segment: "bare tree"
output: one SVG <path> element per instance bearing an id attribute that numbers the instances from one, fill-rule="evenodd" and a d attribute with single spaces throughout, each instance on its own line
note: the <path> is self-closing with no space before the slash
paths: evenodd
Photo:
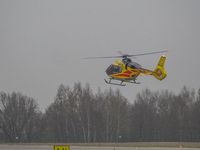
<path id="1" fill-rule="evenodd" d="M 83 135 L 84 142 L 87 142 L 86 132 L 86 128 L 84 122 L 84 120 L 82 112 L 82 108 L 81 103 L 82 103 L 83 91 L 81 83 L 79 82 L 80 83 L 76 83 L 74 84 L 73 95 L 74 96 L 73 99 L 75 103 L 74 102 L 75 106 L 74 104 L 75 107 L 74 112 L 75 115 L 78 119 L 80 123 Z"/>
<path id="2" fill-rule="evenodd" d="M 6 138 L 11 142 L 20 142 L 29 141 L 29 143 L 32 139 L 34 128 L 34 123 L 37 119 L 37 115 L 39 111 L 38 107 L 34 99 L 23 95 L 21 93 L 17 93 L 13 92 L 12 94 L 7 94 L 1 91 L 0 96 L 0 128 L 3 132 Z"/>
<path id="3" fill-rule="evenodd" d="M 69 130 L 70 132 L 69 124 L 70 126 L 69 117 L 69 103 L 68 99 L 70 94 L 70 90 L 69 87 L 65 86 L 62 83 L 58 88 L 56 96 L 54 102 L 47 108 L 46 113 L 46 119 L 47 119 L 49 123 L 48 127 L 53 131 L 53 137 L 54 135 L 53 142 L 57 141 L 60 142 L 69 142 L 70 140 L 70 135 Z"/>
<path id="4" fill-rule="evenodd" d="M 150 89 L 145 89 L 145 90 L 138 94 L 137 97 L 137 98 L 132 109 L 133 109 L 132 114 L 133 112 L 132 116 L 133 122 L 134 132 L 133 134 L 138 138 L 135 140 L 149 141 L 153 141 L 155 137 L 155 134 L 157 126 L 156 122 L 158 114 L 158 106 L 157 108 L 158 103 L 157 99 L 155 97 L 154 93 L 149 90 Z"/>
<path id="5" fill-rule="evenodd" d="M 191 110 L 193 103 L 195 99 L 195 94 L 194 89 L 186 88 L 188 87 L 184 86 L 179 95 L 174 97 L 174 99 L 171 105 L 171 114 L 170 118 L 172 123 L 173 121 L 173 128 L 175 135 L 173 140 L 182 142 L 184 141 L 191 140 L 191 138 L 190 134 L 192 130 L 192 121 Z"/>
<path id="6" fill-rule="evenodd" d="M 113 142 L 122 141 L 122 138 L 120 137 L 127 137 L 127 132 L 122 132 L 128 130 L 129 128 L 128 123 L 130 108 L 130 106 L 125 97 L 121 94 L 120 90 L 116 89 L 118 90 L 114 91 L 110 88 L 110 89 L 105 91 L 102 95 L 103 95 L 102 100 L 102 107 L 101 112 L 104 119 L 103 126 L 105 127 L 104 131 L 105 135 L 105 141 L 108 142 Z"/>
<path id="7" fill-rule="evenodd" d="M 192 130 L 190 134 L 192 135 L 192 141 L 195 142 L 199 142 L 200 140 L 200 116 L 199 118 L 200 114 L 200 108 L 199 110 L 200 106 L 200 87 L 198 90 L 198 94 L 196 100 L 193 104 L 193 107 L 191 109 L 191 115 L 190 115 L 192 122 Z"/>
<path id="8" fill-rule="evenodd" d="M 173 100 L 175 96 L 173 93 L 168 91 L 169 90 L 165 90 L 160 92 L 154 93 L 156 94 L 155 98 L 156 97 L 158 101 L 158 117 L 156 121 L 158 126 L 157 125 L 157 130 L 156 141 L 162 142 L 167 141 L 169 141 L 170 137 L 172 137 L 174 136 L 169 133 L 172 133 L 168 131 L 170 131 L 171 122 L 170 121 L 170 113 Z"/>

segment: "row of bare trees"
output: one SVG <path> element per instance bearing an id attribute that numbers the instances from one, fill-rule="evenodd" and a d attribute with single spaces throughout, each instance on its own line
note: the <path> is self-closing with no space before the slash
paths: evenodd
<path id="1" fill-rule="evenodd" d="M 138 139 L 142 139 L 145 141 L 160 141 L 158 142 L 167 141 L 179 141 L 184 142 L 189 141 L 193 142 L 194 141 L 199 142 L 200 140 L 200 88 L 198 92 L 198 96 L 195 97 L 194 89 L 189 89 L 184 86 L 179 95 L 175 95 L 172 93 L 167 91 L 156 92 L 152 92 L 147 89 L 138 94 L 134 104 L 132 107 L 131 122 L 132 120 L 132 131 L 133 141 L 137 141 Z"/>
<path id="2" fill-rule="evenodd" d="M 0 142 L 69 142 L 67 143 L 82 142 L 88 143 L 95 142 L 136 142 L 140 141 L 149 142 L 200 142 L 200 88 L 196 95 L 194 89 L 190 89 L 185 86 L 181 89 L 180 93 L 177 95 L 167 90 L 154 92 L 148 89 L 146 89 L 137 94 L 136 98 L 134 98 L 134 103 L 130 103 L 122 94 L 119 90 L 114 90 L 110 89 L 103 91 L 99 88 L 96 94 L 94 94 L 89 84 L 82 86 L 81 83 L 75 83 L 73 87 L 66 86 L 62 84 L 58 87 L 54 102 L 47 107 L 45 112 L 42 114 L 35 100 L 20 93 L 13 92 L 12 94 L 0 92 Z"/>
<path id="3" fill-rule="evenodd" d="M 51 142 L 96 142 L 103 141 L 105 142 L 118 141 L 121 133 L 127 131 L 126 127 L 130 125 L 128 121 L 131 107 L 127 100 L 123 97 L 119 90 L 115 91 L 115 92 L 111 89 L 103 93 L 99 90 L 97 94 L 93 94 L 89 84 L 84 87 L 82 87 L 80 83 L 76 83 L 72 89 L 63 85 L 60 85 L 54 102 L 48 108 L 46 112 L 46 117 L 48 124 L 48 126 L 54 136 L 53 137 L 48 137 Z"/>

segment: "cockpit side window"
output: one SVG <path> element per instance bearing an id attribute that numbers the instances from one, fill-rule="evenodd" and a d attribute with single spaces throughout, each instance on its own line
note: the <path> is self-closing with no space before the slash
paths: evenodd
<path id="1" fill-rule="evenodd" d="M 129 67 L 133 69 L 136 69 L 135 65 L 131 64 L 128 64 Z"/>
<path id="2" fill-rule="evenodd" d="M 131 63 L 129 63 L 128 66 L 133 69 L 141 69 L 142 68 L 140 64 L 133 62 Z"/>

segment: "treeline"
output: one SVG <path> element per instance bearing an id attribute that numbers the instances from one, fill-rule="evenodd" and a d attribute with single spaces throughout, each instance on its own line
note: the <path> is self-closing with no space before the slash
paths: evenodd
<path id="1" fill-rule="evenodd" d="M 0 92 L 0 142 L 40 142 L 44 143 L 49 142 L 63 142 L 68 143 L 85 142 L 136 142 L 140 141 L 147 142 L 200 142 L 200 88 L 196 95 L 194 89 L 190 89 L 185 86 L 181 89 L 179 94 L 177 95 L 167 90 L 153 92 L 148 89 L 146 89 L 137 94 L 134 103 L 130 103 L 122 94 L 119 89 L 117 90 L 110 89 L 103 91 L 99 88 L 97 93 L 93 93 L 89 83 L 82 87 L 81 83 L 75 83 L 73 87 L 66 86 L 62 84 L 58 87 L 54 102 L 47 107 L 44 113 L 41 112 L 35 100 L 20 93 L 13 92 L 12 94 Z"/>

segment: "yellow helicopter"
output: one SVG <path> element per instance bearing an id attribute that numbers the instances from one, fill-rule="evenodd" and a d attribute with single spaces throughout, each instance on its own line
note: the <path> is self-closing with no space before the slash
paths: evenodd
<path id="1" fill-rule="evenodd" d="M 132 61 L 130 58 L 131 57 L 146 55 L 154 54 L 158 53 L 171 52 L 168 50 L 166 51 L 162 51 L 147 53 L 133 55 L 123 54 L 120 51 L 121 56 L 102 57 L 92 57 L 86 58 L 84 59 L 89 59 L 108 58 L 122 58 L 122 60 L 121 61 L 117 61 L 113 64 L 110 65 L 106 70 L 107 75 L 110 77 L 108 82 L 106 79 L 104 79 L 106 83 L 116 85 L 124 86 L 127 85 L 122 83 L 124 82 L 132 83 L 139 84 L 140 84 L 140 82 L 136 82 L 136 78 L 140 75 L 153 75 L 156 79 L 161 80 L 163 80 L 167 75 L 167 74 L 164 68 L 165 60 L 166 59 L 165 55 L 162 55 L 154 71 L 142 68 L 142 66 L 141 65 L 137 63 Z M 122 82 L 120 84 L 111 82 L 113 80 L 118 80 Z"/>

